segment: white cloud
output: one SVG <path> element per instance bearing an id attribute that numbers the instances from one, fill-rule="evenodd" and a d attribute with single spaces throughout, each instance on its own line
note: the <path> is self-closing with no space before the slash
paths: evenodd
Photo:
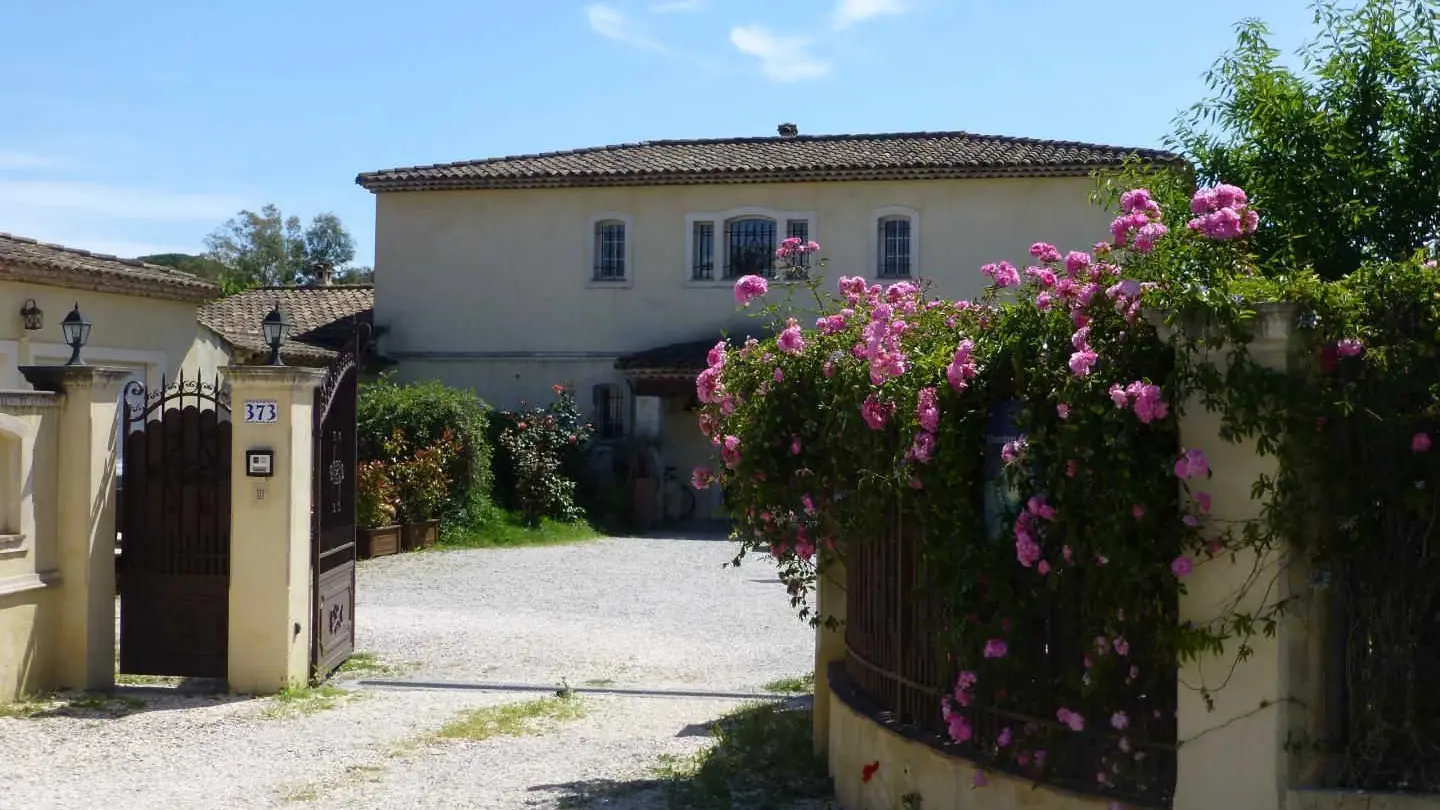
<path id="1" fill-rule="evenodd" d="M 909 10 L 906 0 L 840 0 L 833 16 L 834 28 L 840 29 L 856 23 L 882 16 L 904 14 Z"/>
<path id="2" fill-rule="evenodd" d="M 628 17 L 618 9 L 602 4 L 594 4 L 587 7 L 585 11 L 591 28 L 601 36 L 639 48 L 660 51 L 666 50 L 664 45 L 648 36 Z"/>
<path id="3" fill-rule="evenodd" d="M 0 170 L 14 170 L 40 168 L 55 166 L 61 162 L 52 158 L 20 152 L 0 150 Z"/>
<path id="4" fill-rule="evenodd" d="M 667 0 L 669 1 L 655 3 L 650 6 L 650 11 L 654 13 L 689 13 L 701 11 L 704 7 L 706 0 Z"/>
<path id="5" fill-rule="evenodd" d="M 150 189 L 120 187 L 88 182 L 62 181 L 12 181 L 0 182 L 0 209 L 60 209 L 122 220 L 178 221 L 224 220 L 246 205 L 243 199 L 226 195 L 199 194 Z"/>
<path id="6" fill-rule="evenodd" d="M 733 28 L 729 36 L 736 49 L 760 60 L 762 73 L 773 82 L 790 82 L 821 78 L 830 72 L 831 64 L 810 54 L 808 41 L 803 38 L 776 35 L 762 26 L 752 25 Z"/>

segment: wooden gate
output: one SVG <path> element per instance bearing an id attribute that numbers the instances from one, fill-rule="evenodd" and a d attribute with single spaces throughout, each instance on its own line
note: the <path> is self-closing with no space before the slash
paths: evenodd
<path id="1" fill-rule="evenodd" d="M 324 679 L 351 656 L 354 648 L 355 571 L 356 553 L 356 405 L 360 359 L 370 336 L 370 325 L 361 323 L 330 366 L 315 398 L 312 534 L 312 561 L 314 605 L 314 626 L 311 668 L 315 680 Z"/>
<path id="2" fill-rule="evenodd" d="M 132 380 L 123 391 L 124 505 L 120 520 L 124 540 L 120 560 L 120 672 L 127 674 L 225 678 L 227 673 L 229 564 L 230 560 L 230 469 L 231 435 L 229 398 L 218 380 L 186 379 L 182 374 L 175 382 L 150 393 L 142 383 Z"/>

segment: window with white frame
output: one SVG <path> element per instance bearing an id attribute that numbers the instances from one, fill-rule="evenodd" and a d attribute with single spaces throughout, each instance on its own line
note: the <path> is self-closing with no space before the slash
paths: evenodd
<path id="1" fill-rule="evenodd" d="M 895 205 L 889 205 L 875 209 L 873 216 L 874 225 L 870 232 L 869 242 L 875 277 L 881 279 L 904 279 L 917 277 L 920 252 L 920 213 L 912 208 Z"/>
<path id="2" fill-rule="evenodd" d="M 626 247 L 627 231 L 625 222 L 617 219 L 603 219 L 594 223 L 593 240 L 593 282 L 613 282 L 626 280 Z"/>
<path id="3" fill-rule="evenodd" d="M 911 276 L 912 268 L 912 232 L 913 226 L 911 218 L 905 215 L 895 214 L 879 218 L 877 240 L 878 247 L 877 266 L 877 278 L 907 278 Z"/>
<path id="4" fill-rule="evenodd" d="M 752 274 L 771 277 L 775 275 L 776 253 L 781 240 L 792 237 L 807 241 L 811 238 L 812 216 L 808 214 L 790 213 L 756 209 L 740 209 L 735 211 L 691 216 L 689 240 L 689 279 L 696 282 L 725 281 Z M 808 266 L 810 259 L 808 253 L 796 261 L 802 266 Z"/>

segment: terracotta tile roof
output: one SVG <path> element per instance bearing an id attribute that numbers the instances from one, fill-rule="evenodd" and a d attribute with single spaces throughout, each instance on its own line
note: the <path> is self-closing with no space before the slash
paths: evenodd
<path id="1" fill-rule="evenodd" d="M 355 182 L 373 192 L 478 189 L 867 180 L 939 179 L 964 177 L 1083 176 L 1102 166 L 1118 166 L 1131 154 L 1153 162 L 1179 163 L 1179 156 L 1159 150 L 953 132 L 900 133 L 655 141 L 360 173 Z"/>
<path id="2" fill-rule="evenodd" d="M 269 352 L 260 329 L 260 322 L 278 302 L 282 312 L 296 325 L 291 339 L 282 346 L 282 359 L 295 362 L 328 361 L 344 339 L 336 336 L 342 331 L 333 327 L 338 323 L 344 325 L 369 318 L 374 303 L 373 285 L 347 285 L 324 287 L 269 287 L 252 290 L 218 299 L 201 307 L 198 316 L 200 322 L 239 349 L 257 354 Z"/>
<path id="3" fill-rule="evenodd" d="M 220 295 L 220 287 L 215 283 L 172 268 L 46 243 L 0 232 L 0 278 L 105 292 L 192 301 L 203 301 Z"/>

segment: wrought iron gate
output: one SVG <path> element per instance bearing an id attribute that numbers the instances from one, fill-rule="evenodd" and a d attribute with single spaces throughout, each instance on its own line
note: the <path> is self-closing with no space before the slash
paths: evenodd
<path id="1" fill-rule="evenodd" d="M 187 379 L 182 375 L 173 383 L 152 392 L 136 380 L 125 385 L 123 400 L 124 505 L 120 520 L 124 540 L 120 560 L 120 671 L 126 674 L 225 677 L 227 673 L 229 565 L 230 561 L 230 468 L 231 434 L 229 397 L 218 380 Z"/>
<path id="2" fill-rule="evenodd" d="M 361 323 L 331 365 L 315 397 L 312 534 L 312 561 L 314 605 L 314 625 L 311 670 L 317 680 L 323 679 L 349 658 L 354 649 L 355 570 L 356 554 L 356 405 L 360 358 L 370 337 L 370 325 Z"/>

